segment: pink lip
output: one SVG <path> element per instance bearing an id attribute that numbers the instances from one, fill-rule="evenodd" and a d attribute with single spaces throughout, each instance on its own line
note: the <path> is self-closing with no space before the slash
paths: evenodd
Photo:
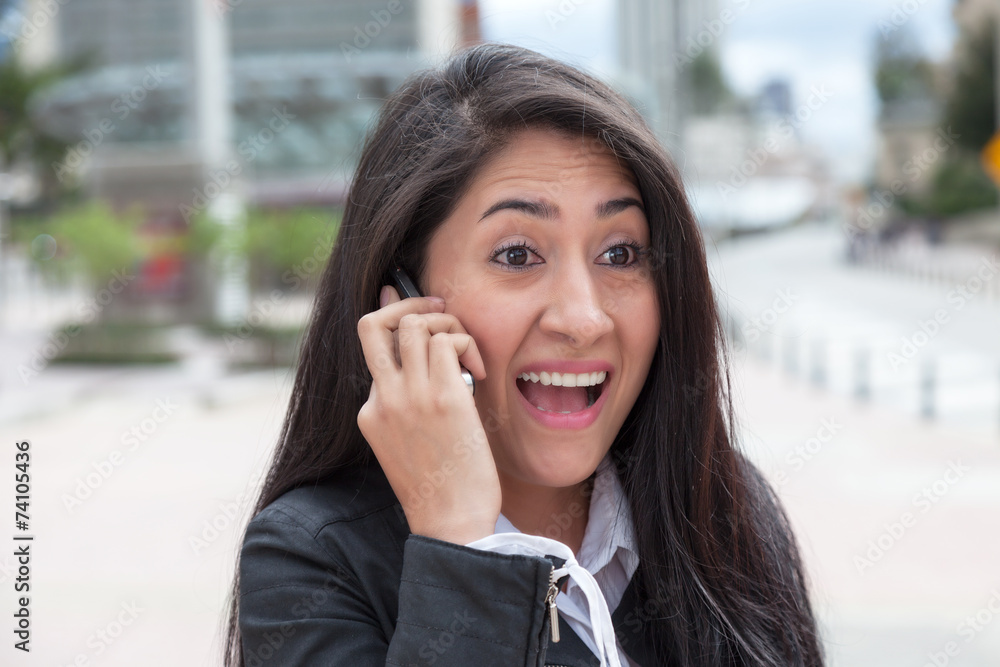
<path id="1" fill-rule="evenodd" d="M 557 429 L 583 429 L 595 422 L 607 400 L 608 392 L 606 387 L 593 405 L 581 411 L 569 414 L 559 414 L 540 410 L 530 403 L 515 386 L 516 391 L 525 410 L 535 419 L 544 426 Z M 542 371 L 566 373 L 585 373 L 605 371 L 610 375 L 614 371 L 614 367 L 609 363 L 602 361 L 554 361 L 536 362 L 522 368 L 518 373 L 518 377 L 522 373 L 538 373 Z"/>

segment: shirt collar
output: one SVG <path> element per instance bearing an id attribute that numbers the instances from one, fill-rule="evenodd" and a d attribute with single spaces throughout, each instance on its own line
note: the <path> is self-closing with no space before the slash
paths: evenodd
<path id="1" fill-rule="evenodd" d="M 577 560 L 592 573 L 597 573 L 618 556 L 629 580 L 638 565 L 639 558 L 636 552 L 632 520 L 628 502 L 616 473 L 614 464 L 608 454 L 597 467 L 590 506 L 588 523 Z"/>

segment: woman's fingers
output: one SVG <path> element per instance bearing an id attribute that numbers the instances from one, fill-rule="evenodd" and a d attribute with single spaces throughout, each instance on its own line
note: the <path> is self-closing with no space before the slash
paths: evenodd
<path id="1" fill-rule="evenodd" d="M 444 306 L 443 302 L 427 298 L 413 298 L 402 300 L 395 296 L 390 298 L 387 305 L 362 317 L 358 323 L 358 333 L 366 363 L 375 381 L 386 378 L 388 373 L 396 372 L 399 368 L 396 358 L 396 347 L 395 333 L 399 326 L 400 318 L 411 313 L 419 314 L 440 313 Z"/>
<path id="2" fill-rule="evenodd" d="M 431 338 L 438 334 L 461 334 L 469 340 L 456 339 L 453 355 L 457 366 L 459 359 L 478 381 L 486 377 L 484 363 L 475 344 L 457 318 L 441 311 L 443 303 L 435 299 L 419 297 L 400 300 L 392 288 L 383 291 L 380 299 L 388 305 L 361 318 L 358 329 L 366 362 L 375 382 L 386 381 L 401 371 L 406 373 L 407 383 L 411 390 L 417 390 L 430 379 L 431 370 L 428 352 Z"/>
<path id="3" fill-rule="evenodd" d="M 419 377 L 426 381 L 433 373 L 433 361 L 428 368 L 429 359 L 428 355 L 429 345 L 433 337 L 444 334 L 460 335 L 472 341 L 465 329 L 454 316 L 444 313 L 429 313 L 425 314 L 407 314 L 400 319 L 397 337 L 403 370 L 413 369 L 415 377 Z M 485 379 L 485 366 L 473 341 L 471 346 L 466 342 L 457 342 L 462 339 L 456 339 L 453 356 L 456 368 L 459 360 L 479 380 Z M 421 369 L 428 369 L 428 373 L 420 374 Z"/>
<path id="4" fill-rule="evenodd" d="M 429 380 L 433 388 L 443 388 L 454 385 L 465 388 L 465 383 L 461 379 L 461 371 L 459 360 L 471 372 L 475 378 L 481 380 L 485 378 L 485 372 L 482 360 L 474 339 L 470 335 L 463 333 L 436 333 L 429 339 Z"/>

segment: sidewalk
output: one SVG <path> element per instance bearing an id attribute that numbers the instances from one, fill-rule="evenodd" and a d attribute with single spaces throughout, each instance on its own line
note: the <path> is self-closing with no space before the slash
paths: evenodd
<path id="1" fill-rule="evenodd" d="M 935 283 L 844 262 L 845 238 L 837 226 L 805 225 L 777 235 L 745 238 L 709 251 L 720 302 L 741 342 L 734 353 L 735 395 L 744 446 L 776 487 L 794 524 L 813 584 L 831 665 L 849 667 L 996 666 L 1000 660 L 1000 577 L 1000 304 L 998 284 L 981 285 L 959 301 L 957 287 L 975 288 L 975 282 Z M 865 403 L 853 398 L 863 377 L 870 397 Z M 932 402 L 935 420 L 920 417 L 928 397 Z M 936 329 L 926 323 L 942 310 L 945 316 Z M 928 395 L 925 384 L 928 367 L 936 382 Z M 1000 275 L 989 274 L 987 280 L 1000 283 Z"/>
<path id="2" fill-rule="evenodd" d="M 972 255 L 965 272 L 954 271 L 961 279 L 940 283 L 846 263 L 846 236 L 837 225 L 802 225 L 773 235 L 749 237 L 709 248 L 709 261 L 721 309 L 740 339 L 755 354 L 805 377 L 812 377 L 835 393 L 852 396 L 862 386 L 875 402 L 919 415 L 929 407 L 943 423 L 979 428 L 984 433 L 1000 433 L 1000 266 L 994 249 L 985 247 L 979 257 Z"/>
<path id="3" fill-rule="evenodd" d="M 195 666 L 219 665 L 219 629 L 235 556 L 257 484 L 275 442 L 287 404 L 291 378 L 286 370 L 227 376 L 208 386 L 171 379 L 160 370 L 140 378 L 109 375 L 109 383 L 45 416 L 20 418 L 0 425 L 6 442 L 27 438 L 31 441 L 31 533 L 35 535 L 32 564 L 32 640 L 30 657 L 4 646 L 4 665 Z M 0 587 L 9 591 L 16 563 L 6 547 L 0 557 Z M 13 599 L 7 594 L 0 609 L 11 624 Z M 1 470 L 11 471 L 14 450 L 7 448 Z M 6 473 L 0 490 L 7 499 L 14 493 Z"/>
<path id="4" fill-rule="evenodd" d="M 751 357 L 740 362 L 734 372 L 737 408 L 746 449 L 775 485 L 792 520 L 809 572 L 831 664 L 836 667 L 920 667 L 952 641 L 960 651 L 949 663 L 966 667 L 994 667 L 1000 663 L 1000 618 L 987 607 L 1000 608 L 1000 438 L 948 427 L 927 425 L 905 413 L 878 406 L 866 406 L 811 386 Z M 964 625 L 967 616 L 980 619 Z"/>

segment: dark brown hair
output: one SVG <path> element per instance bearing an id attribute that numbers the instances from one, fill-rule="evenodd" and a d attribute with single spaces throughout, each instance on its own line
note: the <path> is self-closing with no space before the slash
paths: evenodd
<path id="1" fill-rule="evenodd" d="M 527 127 L 543 127 L 601 142 L 634 173 L 650 228 L 651 272 L 659 295 L 661 332 L 647 381 L 611 449 L 632 512 L 640 564 L 635 575 L 659 664 L 708 665 L 822 665 L 822 656 L 795 541 L 777 499 L 753 466 L 736 450 L 723 327 L 715 305 L 700 229 L 688 205 L 679 174 L 637 111 L 610 87 L 569 66 L 522 48 L 487 44 L 460 52 L 439 68 L 415 74 L 387 100 L 365 142 L 333 253 L 323 276 L 300 357 L 289 409 L 255 512 L 295 487 L 319 482 L 341 468 L 366 464 L 373 457 L 355 421 L 371 385 L 356 329 L 359 318 L 378 307 L 378 293 L 390 266 L 399 262 L 417 276 L 422 273 L 424 248 L 437 225 L 443 222 L 485 161 L 502 149 L 513 134 Z M 232 591 L 226 664 L 241 665 L 237 581 Z"/>

